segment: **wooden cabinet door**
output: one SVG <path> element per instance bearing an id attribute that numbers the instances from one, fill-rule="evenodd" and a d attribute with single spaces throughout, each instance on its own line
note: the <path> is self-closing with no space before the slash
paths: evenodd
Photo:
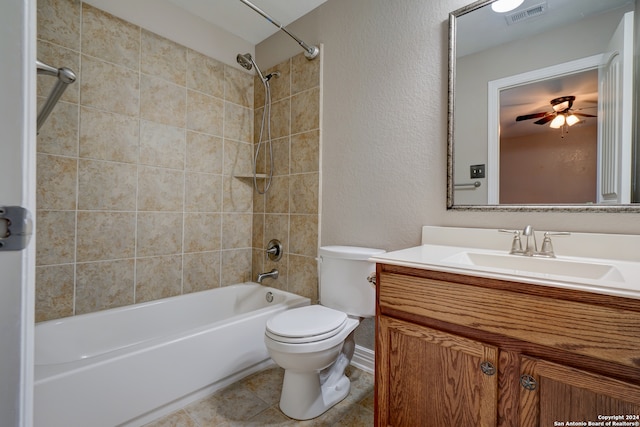
<path id="1" fill-rule="evenodd" d="M 376 358 L 376 422 L 378 426 L 442 427 L 449 426 L 495 427 L 497 415 L 498 359 L 498 348 L 482 343 L 385 316 L 379 316 Z M 488 374 L 483 372 L 482 363 Z"/>
<path id="2" fill-rule="evenodd" d="M 631 426 L 640 425 L 640 385 L 621 381 L 539 359 L 523 356 L 521 363 L 522 372 L 520 394 L 520 427 L 536 427 L 582 425 L 597 426 L 626 425 Z"/>

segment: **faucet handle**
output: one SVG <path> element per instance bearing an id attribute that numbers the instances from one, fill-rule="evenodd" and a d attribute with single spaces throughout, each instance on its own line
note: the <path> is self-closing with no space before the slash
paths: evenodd
<path id="1" fill-rule="evenodd" d="M 521 232 L 518 230 L 513 230 L 499 229 L 498 232 L 513 234 L 512 246 L 511 249 L 510 254 L 519 254 L 523 252 L 521 240 L 520 236 Z"/>
<path id="2" fill-rule="evenodd" d="M 552 242 L 550 236 L 564 236 L 572 234 L 568 232 L 545 232 L 544 237 L 539 255 L 548 257 L 555 258 L 555 254 L 553 249 Z"/>

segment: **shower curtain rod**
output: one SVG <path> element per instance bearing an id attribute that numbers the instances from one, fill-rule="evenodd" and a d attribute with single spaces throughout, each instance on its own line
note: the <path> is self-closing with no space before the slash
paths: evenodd
<path id="1" fill-rule="evenodd" d="M 76 76 L 73 71 L 65 67 L 58 69 L 38 60 L 36 61 L 37 69 L 37 74 L 43 74 L 57 77 L 58 80 L 49 95 L 45 103 L 37 117 L 37 132 L 39 130 L 46 120 L 56 104 L 66 89 L 68 85 L 76 81 Z"/>
<path id="2" fill-rule="evenodd" d="M 298 43 L 305 51 L 305 57 L 310 60 L 315 58 L 318 55 L 319 51 L 318 47 L 314 46 L 310 46 L 287 30 L 284 26 L 279 23 L 268 14 L 256 6 L 248 0 L 239 0 L 244 4 L 252 9 L 263 17 L 268 21 L 277 27 L 288 35 Z"/>

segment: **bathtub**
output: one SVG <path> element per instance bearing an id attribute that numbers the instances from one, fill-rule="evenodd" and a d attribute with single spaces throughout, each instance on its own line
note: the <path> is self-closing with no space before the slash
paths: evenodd
<path id="1" fill-rule="evenodd" d="M 245 283 L 165 299 L 39 323 L 35 328 L 34 417 L 36 427 L 111 427 L 119 425 L 135 426 L 143 424 L 271 364 L 263 339 L 266 320 L 278 312 L 310 303 L 310 299 L 254 283 Z"/>

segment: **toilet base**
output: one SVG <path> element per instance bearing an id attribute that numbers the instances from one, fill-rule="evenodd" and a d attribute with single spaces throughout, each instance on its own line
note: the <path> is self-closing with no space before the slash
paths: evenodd
<path id="1" fill-rule="evenodd" d="M 280 404 L 280 408 L 284 414 L 291 418 L 299 420 L 308 420 L 319 416 L 344 399 L 350 393 L 350 380 L 344 375 L 334 382 L 327 384 L 321 385 L 318 372 L 306 373 L 300 373 L 287 370 L 285 372 Z"/>

